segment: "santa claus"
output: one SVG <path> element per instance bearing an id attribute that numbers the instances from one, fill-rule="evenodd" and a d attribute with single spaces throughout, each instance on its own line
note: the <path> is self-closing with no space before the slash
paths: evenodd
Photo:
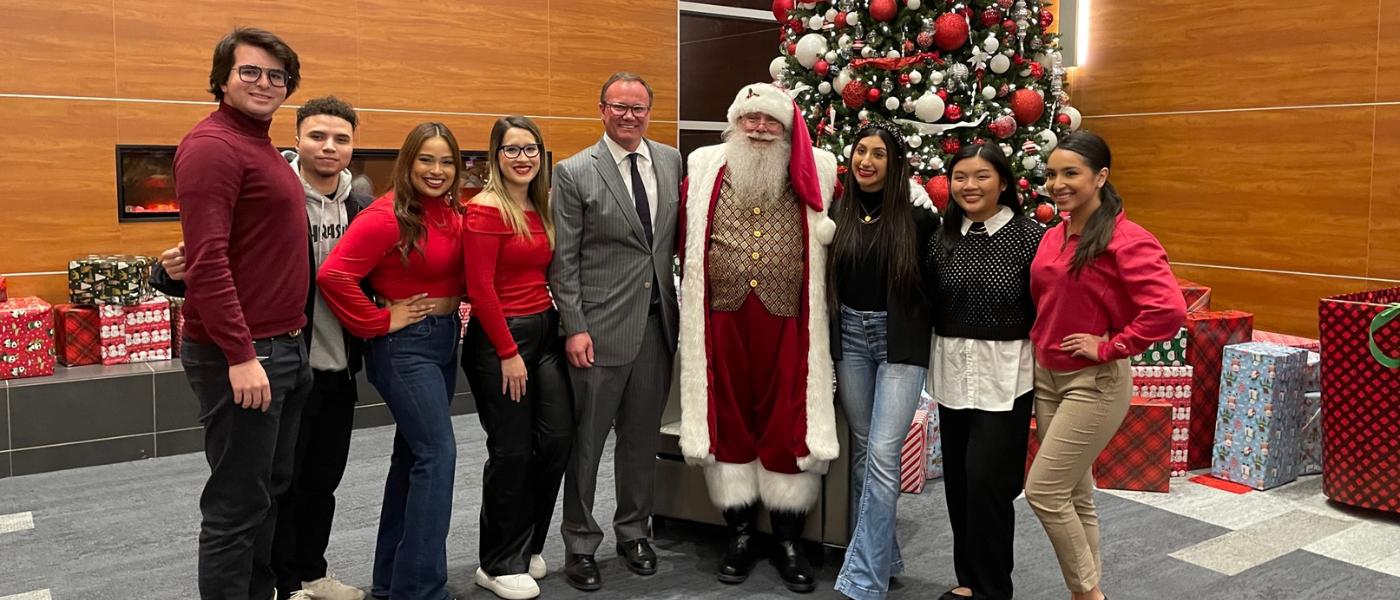
<path id="1" fill-rule="evenodd" d="M 689 463 L 703 465 L 711 499 L 722 511 L 733 536 L 718 573 L 721 582 L 744 582 L 756 557 L 750 547 L 760 501 L 767 508 L 779 550 L 774 562 L 789 590 L 806 592 L 815 589 L 815 579 L 800 542 L 807 514 L 819 496 L 822 473 L 839 452 L 834 420 L 833 367 L 829 352 L 825 259 L 835 226 L 825 212 L 837 187 L 837 160 L 829 151 L 813 148 L 799 110 L 787 92 L 771 84 L 752 84 L 741 89 L 729 110 L 724 142 L 691 153 L 683 201 L 683 228 L 680 343 L 681 449 Z"/>

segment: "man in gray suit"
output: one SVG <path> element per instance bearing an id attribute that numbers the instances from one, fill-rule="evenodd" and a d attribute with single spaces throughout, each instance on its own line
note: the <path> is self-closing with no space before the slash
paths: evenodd
<path id="1" fill-rule="evenodd" d="M 556 250 L 549 274 L 551 289 L 560 314 L 575 395 L 576 437 L 565 480 L 563 534 L 567 556 L 565 574 L 570 585 L 581 590 L 598 590 L 603 582 L 594 556 L 605 535 L 592 514 L 601 454 L 610 428 L 616 429 L 615 472 L 617 508 L 613 521 L 618 553 L 634 573 L 645 575 L 655 574 L 657 559 L 647 540 L 653 508 L 654 464 L 678 334 L 678 307 L 672 267 L 677 235 L 681 155 L 674 147 L 644 139 L 654 96 L 650 87 L 636 74 L 616 73 L 603 85 L 599 107 L 606 134 L 597 145 L 557 164 L 551 204 L 556 228 Z"/>

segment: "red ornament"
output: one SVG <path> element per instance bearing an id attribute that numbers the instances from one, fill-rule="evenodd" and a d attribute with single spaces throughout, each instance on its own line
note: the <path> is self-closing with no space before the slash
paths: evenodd
<path id="1" fill-rule="evenodd" d="M 956 49 L 964 45 L 967 41 L 969 33 L 969 27 L 967 21 L 960 15 L 953 13 L 946 13 L 939 16 L 935 22 L 934 44 L 942 50 L 949 51 Z"/>
<path id="2" fill-rule="evenodd" d="M 1068 114 L 1060 113 L 1055 118 L 1055 122 L 1058 124 L 1068 126 L 1072 123 L 1072 120 Z"/>
<path id="3" fill-rule="evenodd" d="M 1009 10 L 1014 5 L 1014 0 L 998 0 L 997 5 L 1001 7 L 1004 10 Z"/>
<path id="4" fill-rule="evenodd" d="M 846 86 L 842 91 L 842 98 L 845 106 L 851 109 L 858 109 L 865 103 L 867 91 L 870 89 L 864 82 L 852 80 Z"/>
<path id="5" fill-rule="evenodd" d="M 1001 12 L 995 8 L 989 7 L 981 13 L 981 22 L 986 27 L 992 27 L 1002 19 Z"/>
<path id="6" fill-rule="evenodd" d="M 960 119 L 962 115 L 962 110 L 957 104 L 948 104 L 945 110 L 945 116 L 951 121 L 956 121 Z"/>
<path id="7" fill-rule="evenodd" d="M 894 0 L 871 0 L 869 7 L 869 15 L 877 21 L 888 22 L 893 20 L 897 12 L 897 5 Z"/>
<path id="8" fill-rule="evenodd" d="M 795 17 L 788 22 L 790 28 L 796 33 L 800 33 L 804 31 L 806 27 L 806 23 L 802 20 Z"/>
<path id="9" fill-rule="evenodd" d="M 1035 210 L 1035 219 L 1041 223 L 1048 223 L 1055 217 L 1055 211 L 1053 205 L 1044 203 L 1037 206 Z"/>
<path id="10" fill-rule="evenodd" d="M 1016 23 L 1014 21 L 1007 19 L 1002 24 L 1003 28 L 1005 29 L 1007 33 L 1012 34 L 1016 33 L 1017 29 Z"/>
<path id="11" fill-rule="evenodd" d="M 963 7 L 956 12 L 960 15 L 966 20 L 970 20 L 973 16 L 973 10 L 969 7 Z"/>
<path id="12" fill-rule="evenodd" d="M 845 175 L 849 170 L 846 165 L 838 165 L 837 170 L 837 175 Z"/>
<path id="13" fill-rule="evenodd" d="M 948 100 L 949 96 L 948 91 L 939 89 L 935 94 L 946 104 Z"/>
<path id="14" fill-rule="evenodd" d="M 1004 139 L 1008 138 L 1016 132 L 1016 120 L 1010 116 L 1004 115 L 994 120 L 989 126 L 990 131 L 999 138 Z"/>
<path id="15" fill-rule="evenodd" d="M 881 91 L 877 88 L 869 88 L 866 94 L 866 98 L 871 104 L 875 103 L 879 101 L 881 97 Z"/>
<path id="16" fill-rule="evenodd" d="M 848 25 L 847 19 L 848 15 L 846 12 L 838 12 L 835 22 L 835 27 L 838 29 L 845 29 Z"/>
<path id="17" fill-rule="evenodd" d="M 1007 96 L 1010 92 L 1009 88 L 1007 84 L 1002 84 L 999 88 L 996 95 L 999 98 L 1003 98 Z"/>
<path id="18" fill-rule="evenodd" d="M 942 147 L 945 153 L 949 154 L 953 154 L 962 148 L 960 140 L 954 137 L 945 137 L 942 141 Z"/>
<path id="19" fill-rule="evenodd" d="M 789 43 L 787 47 L 787 56 L 795 56 L 797 49 L 797 45 L 794 41 L 794 43 Z"/>
<path id="20" fill-rule="evenodd" d="M 898 79 L 900 85 L 909 85 L 911 81 L 910 75 L 906 74 L 901 74 Z"/>
<path id="21" fill-rule="evenodd" d="M 1025 65 L 1029 61 L 1024 56 L 1017 54 L 1012 57 L 1013 62 L 1017 67 Z"/>
<path id="22" fill-rule="evenodd" d="M 1011 96 L 1010 105 L 1016 121 L 1023 126 L 1032 124 L 1039 120 L 1043 114 L 1045 109 L 1044 99 L 1035 91 L 1028 89 L 1019 89 Z"/>
<path id="23" fill-rule="evenodd" d="M 795 0 L 775 0 L 772 5 L 772 11 L 777 21 L 781 23 L 788 19 L 788 13 L 795 8 Z"/>
<path id="24" fill-rule="evenodd" d="M 1038 79 L 1042 77 L 1044 73 L 1044 68 L 1039 62 L 1035 62 L 1030 64 L 1031 77 Z"/>
<path id="25" fill-rule="evenodd" d="M 1055 18 L 1053 13 L 1048 10 L 1042 10 L 1040 14 L 1039 21 L 1042 28 L 1048 28 L 1053 23 Z"/>
<path id="26" fill-rule="evenodd" d="M 927 32 L 922 32 L 917 35 L 916 40 L 919 47 L 923 49 L 929 49 L 934 42 L 934 34 Z"/>
<path id="27" fill-rule="evenodd" d="M 819 60 L 814 66 L 814 70 L 818 75 L 822 77 L 826 77 L 830 70 L 830 65 L 827 61 L 823 60 Z"/>
<path id="28" fill-rule="evenodd" d="M 1029 180 L 1023 177 L 1018 180 L 1018 186 L 1023 190 L 1029 190 L 1030 186 Z"/>
<path id="29" fill-rule="evenodd" d="M 907 40 L 902 44 L 903 54 L 907 55 L 914 53 L 915 45 L 913 42 Z"/>
<path id="30" fill-rule="evenodd" d="M 950 199 L 950 195 L 949 182 L 947 177 L 942 175 L 931 177 L 925 185 L 925 189 L 936 208 L 941 212 L 945 209 Z M 958 140 L 950 138 L 951 139 L 945 139 L 944 144 L 946 150 L 949 140 L 956 144 Z"/>
<path id="31" fill-rule="evenodd" d="M 911 177 L 912 182 L 918 185 L 923 185 L 923 180 L 921 175 L 916 174 Z"/>

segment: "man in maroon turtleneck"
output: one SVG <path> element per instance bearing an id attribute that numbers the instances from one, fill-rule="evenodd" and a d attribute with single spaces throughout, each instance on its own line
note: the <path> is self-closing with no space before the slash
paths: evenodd
<path id="1" fill-rule="evenodd" d="M 300 411 L 312 381 L 307 348 L 301 339 L 310 275 L 303 187 L 297 175 L 274 147 L 268 133 L 273 115 L 299 83 L 299 59 L 279 37 L 261 29 L 241 28 L 219 41 L 214 53 L 209 90 L 220 102 L 217 110 L 193 128 L 176 151 L 174 170 L 187 258 L 182 361 L 188 379 L 200 403 L 210 475 L 200 500 L 202 516 L 198 571 L 200 597 L 204 600 L 267 600 L 274 597 L 274 574 L 269 563 L 276 513 L 275 497 L 285 491 L 291 476 Z"/>

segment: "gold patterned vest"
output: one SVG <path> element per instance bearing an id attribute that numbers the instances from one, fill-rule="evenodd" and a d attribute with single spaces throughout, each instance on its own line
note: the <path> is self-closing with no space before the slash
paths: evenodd
<path id="1" fill-rule="evenodd" d="M 739 309 L 752 290 L 771 315 L 799 318 L 805 267 L 804 213 L 802 205 L 789 184 L 779 198 L 745 202 L 736 196 L 727 173 L 723 178 L 717 205 L 714 211 L 707 266 L 707 277 L 711 310 L 731 312 Z"/>

